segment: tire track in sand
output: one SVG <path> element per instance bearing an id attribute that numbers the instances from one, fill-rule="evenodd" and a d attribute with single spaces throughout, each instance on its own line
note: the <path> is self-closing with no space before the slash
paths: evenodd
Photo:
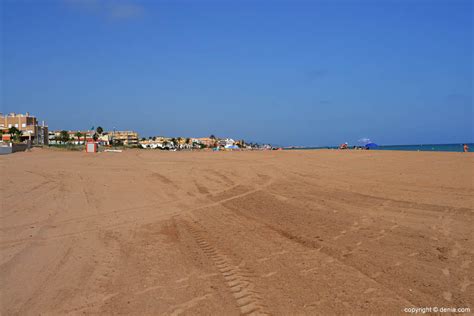
<path id="1" fill-rule="evenodd" d="M 233 296 L 240 311 L 241 315 L 269 315 L 261 297 L 252 280 L 252 275 L 250 271 L 244 267 L 232 264 L 228 257 L 212 245 L 211 241 L 206 237 L 206 233 L 204 228 L 196 222 L 192 223 L 185 220 L 179 220 L 183 225 L 189 231 L 196 242 L 205 255 L 214 262 L 214 264 L 224 279 L 226 284 Z"/>

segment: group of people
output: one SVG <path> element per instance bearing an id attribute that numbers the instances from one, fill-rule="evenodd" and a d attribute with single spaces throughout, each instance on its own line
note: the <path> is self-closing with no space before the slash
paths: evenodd
<path id="1" fill-rule="evenodd" d="M 339 146 L 339 149 L 348 149 L 348 143 L 347 142 L 342 144 Z"/>
<path id="2" fill-rule="evenodd" d="M 352 149 L 357 150 L 367 150 L 370 148 L 366 146 L 353 146 Z M 348 143 L 344 143 L 340 145 L 339 148 L 340 149 L 344 150 L 345 149 L 349 149 L 349 147 Z"/>

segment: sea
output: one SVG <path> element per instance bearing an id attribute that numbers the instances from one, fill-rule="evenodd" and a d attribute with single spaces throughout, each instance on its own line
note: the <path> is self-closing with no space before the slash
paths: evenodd
<path id="1" fill-rule="evenodd" d="M 447 152 L 463 152 L 463 144 L 430 144 L 408 145 L 380 145 L 375 149 L 370 150 L 387 150 L 410 151 L 424 151 Z M 284 149 L 337 149 L 339 146 L 324 146 L 322 147 L 310 147 L 288 148 Z M 474 143 L 467 143 L 469 147 L 469 152 L 474 152 Z M 349 146 L 349 147 L 350 150 L 353 147 Z"/>
<path id="2" fill-rule="evenodd" d="M 377 150 L 392 150 L 413 151 L 432 151 L 455 152 L 464 152 L 463 145 L 465 144 L 421 144 L 419 145 L 383 145 L 378 147 Z M 474 143 L 468 143 L 469 149 L 470 152 L 474 151 Z"/>

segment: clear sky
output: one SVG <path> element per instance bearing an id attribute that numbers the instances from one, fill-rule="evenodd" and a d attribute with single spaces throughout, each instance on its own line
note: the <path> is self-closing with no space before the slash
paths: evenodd
<path id="1" fill-rule="evenodd" d="M 471 0 L 326 1 L 232 0 L 209 1 L 191 0 L 148 1 L 74 0 L 0 0 L 1 6 L 1 112 L 29 112 L 46 121 L 51 129 L 85 129 L 100 125 L 107 129 L 134 129 L 144 136 L 225 136 L 282 145 L 331 145 L 346 142 L 356 144 L 358 139 L 367 137 L 380 144 L 473 142 L 473 5 Z"/>

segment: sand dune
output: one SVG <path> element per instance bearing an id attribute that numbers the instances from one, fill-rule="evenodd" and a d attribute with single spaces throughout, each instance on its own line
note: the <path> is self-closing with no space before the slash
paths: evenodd
<path id="1" fill-rule="evenodd" d="M 0 273 L 2 315 L 73 314 L 189 314 L 276 314 L 401 313 L 405 307 L 444 306 L 474 308 L 474 158 L 473 154 L 453 153 L 355 151 L 203 152 L 171 152 L 131 150 L 120 153 L 92 154 L 43 150 L 1 156 Z"/>

